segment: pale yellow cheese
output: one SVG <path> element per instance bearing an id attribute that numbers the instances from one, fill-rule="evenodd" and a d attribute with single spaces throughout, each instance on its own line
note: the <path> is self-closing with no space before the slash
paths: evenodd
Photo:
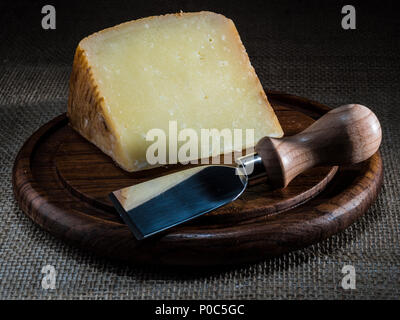
<path id="1" fill-rule="evenodd" d="M 82 40 L 77 49 L 70 84 L 68 114 L 72 127 L 110 156 L 126 171 L 136 171 L 152 167 L 146 160 L 146 149 L 154 142 L 146 141 L 146 134 L 153 128 L 161 129 L 168 134 L 170 121 L 176 121 L 178 131 L 185 128 L 193 128 L 200 138 L 200 129 L 255 129 L 255 143 L 264 136 L 281 137 L 283 132 L 251 64 L 232 21 L 221 15 L 209 12 L 175 14 L 146 18 L 121 24 L 94 34 Z M 233 145 L 222 144 L 217 153 L 233 152 Z M 243 137 L 242 148 L 250 147 Z M 179 141 L 178 148 L 184 143 Z"/>

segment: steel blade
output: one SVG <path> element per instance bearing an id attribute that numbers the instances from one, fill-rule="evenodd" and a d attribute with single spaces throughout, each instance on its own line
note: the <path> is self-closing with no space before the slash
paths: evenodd
<path id="1" fill-rule="evenodd" d="M 233 201 L 244 191 L 247 185 L 247 176 L 239 173 L 237 168 L 225 166 L 203 166 L 189 169 L 155 179 L 116 191 L 109 195 L 120 215 L 135 236 L 139 240 L 199 216 Z"/>

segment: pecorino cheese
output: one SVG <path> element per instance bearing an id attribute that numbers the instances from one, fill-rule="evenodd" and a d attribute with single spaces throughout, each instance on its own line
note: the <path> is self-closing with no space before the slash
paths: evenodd
<path id="1" fill-rule="evenodd" d="M 146 159 L 146 151 L 153 142 L 145 140 L 147 133 L 153 129 L 162 129 L 166 134 L 168 143 L 170 122 L 175 120 L 178 131 L 189 127 L 201 137 L 201 129 L 254 129 L 254 141 L 242 140 L 240 149 L 249 148 L 264 136 L 281 137 L 283 132 L 253 68 L 233 22 L 222 15 L 210 12 L 173 14 L 146 18 L 124 23 L 91 35 L 80 42 L 75 54 L 69 92 L 68 113 L 70 125 L 84 137 L 114 159 L 119 166 L 128 171 L 136 171 L 153 167 Z M 210 156 L 234 151 L 234 144 L 224 143 L 216 150 L 210 150 Z M 177 141 L 178 148 L 185 142 Z"/>

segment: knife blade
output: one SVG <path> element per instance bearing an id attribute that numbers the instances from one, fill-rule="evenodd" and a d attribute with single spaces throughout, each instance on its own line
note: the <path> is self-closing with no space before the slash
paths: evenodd
<path id="1" fill-rule="evenodd" d="M 237 199 L 246 189 L 249 179 L 266 175 L 268 183 L 277 188 L 286 187 L 288 183 L 298 175 L 311 167 L 322 165 L 340 165 L 360 162 L 366 160 L 378 150 L 381 140 L 381 128 L 377 117 L 367 107 L 355 104 L 340 107 L 332 110 L 315 122 L 307 129 L 296 135 L 278 139 L 266 137 L 262 138 L 256 145 L 257 152 L 237 159 L 237 166 L 211 165 L 197 167 L 164 176 L 112 192 L 109 196 L 119 214 L 136 238 L 140 240 L 195 218 L 229 203 Z"/>
<path id="2" fill-rule="evenodd" d="M 246 188 L 248 180 L 247 175 L 240 173 L 237 168 L 227 166 L 209 165 L 185 170 L 158 178 L 113 192 L 110 196 L 121 217 L 130 228 L 137 239 L 142 239 L 151 235 L 192 219 L 207 212 L 218 208 L 238 198 Z M 173 208 L 173 214 L 170 213 Z"/>

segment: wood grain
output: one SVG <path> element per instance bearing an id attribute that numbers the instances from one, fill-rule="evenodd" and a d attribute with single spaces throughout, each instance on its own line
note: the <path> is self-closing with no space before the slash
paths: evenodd
<path id="1" fill-rule="evenodd" d="M 300 133 L 295 135 L 278 139 L 265 137 L 259 141 L 255 149 L 261 157 L 270 182 L 275 187 L 280 188 L 285 187 L 299 174 L 314 166 L 354 164 L 368 159 L 378 150 L 382 137 L 381 127 L 379 121 L 373 112 L 365 106 L 354 104 L 342 106 L 330 111 L 309 127 Z"/>
<path id="2" fill-rule="evenodd" d="M 254 261 L 273 255 L 303 247 L 321 240 L 346 228 L 365 212 L 375 199 L 382 184 L 382 162 L 378 152 L 369 159 L 356 165 L 341 166 L 335 176 L 336 167 L 321 167 L 308 170 L 295 178 L 287 188 L 272 190 L 262 181 L 250 186 L 242 197 L 233 203 L 189 223 L 172 229 L 151 239 L 137 242 L 109 202 L 106 195 L 111 191 L 181 169 L 177 166 L 134 173 L 128 173 L 118 168 L 108 157 L 69 128 L 64 114 L 42 127 L 27 140 L 16 158 L 13 173 L 14 194 L 22 210 L 36 223 L 57 237 L 102 256 L 138 264 L 169 265 L 212 265 L 233 264 Z M 326 106 L 301 98 L 279 93 L 269 92 L 270 100 L 287 135 L 292 135 L 301 131 L 330 109 Z"/>

